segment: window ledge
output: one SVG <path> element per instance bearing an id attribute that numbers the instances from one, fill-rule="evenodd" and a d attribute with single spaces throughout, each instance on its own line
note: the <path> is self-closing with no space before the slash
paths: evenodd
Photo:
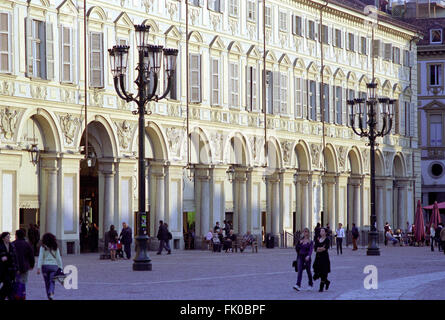
<path id="1" fill-rule="evenodd" d="M 0 73 L 0 77 L 4 78 L 15 79 L 17 78 L 17 76 L 11 73 L 6 72 L 4 73 Z"/>

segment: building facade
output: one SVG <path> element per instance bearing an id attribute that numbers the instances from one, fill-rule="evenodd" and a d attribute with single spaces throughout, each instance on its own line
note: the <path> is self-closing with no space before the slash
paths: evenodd
<path id="1" fill-rule="evenodd" d="M 62 242 L 63 252 L 79 252 L 80 219 L 87 219 L 98 226 L 100 240 L 111 224 L 118 226 L 125 220 L 136 231 L 137 191 L 137 118 L 131 112 L 136 106 L 119 100 L 115 92 L 106 49 L 116 44 L 130 44 L 129 65 L 126 81 L 129 91 L 134 90 L 136 50 L 133 24 L 149 24 L 151 43 L 179 49 L 175 84 L 167 99 L 147 106 L 151 112 L 146 121 L 147 209 L 150 213 L 149 234 L 155 238 L 159 219 L 166 221 L 172 233 L 174 248 L 185 248 L 187 235 L 194 234 L 195 247 L 200 247 L 200 240 L 217 221 L 231 220 L 236 233 L 244 234 L 248 230 L 259 236 L 270 233 L 280 242 L 286 235 L 307 226 L 312 229 L 318 221 L 335 227 L 339 221 L 350 228 L 352 222 L 365 231 L 370 224 L 370 156 L 367 141 L 356 136 L 348 125 L 349 113 L 345 100 L 366 96 L 366 84 L 372 80 L 371 48 L 375 53 L 375 75 L 379 96 L 397 99 L 392 134 L 380 139 L 376 157 L 378 230 L 388 221 L 396 228 L 414 220 L 415 199 L 420 199 L 420 154 L 417 148 L 417 66 L 415 29 L 385 15 L 375 29 L 375 42 L 371 42 L 371 24 L 367 23 L 364 7 L 350 1 L 317 1 L 297 0 L 266 1 L 265 30 L 263 34 L 263 3 L 259 1 L 219 0 L 188 1 L 188 34 L 186 34 L 186 3 L 178 0 L 133 0 L 87 1 L 86 13 L 82 1 L 18 1 L 0 0 L 1 33 L 0 124 L 0 229 L 10 231 L 38 222 L 42 232 L 53 232 Z M 30 161 L 30 147 L 36 143 L 40 152 L 36 165 Z M 91 164 L 84 160 L 86 128 Z M 165 79 L 162 74 L 158 91 L 162 94 Z M 264 52 L 266 77 L 262 76 Z M 263 108 L 267 113 L 265 131 Z M 192 176 L 185 168 L 190 162 Z M 84 12 L 87 27 L 84 31 Z"/>
<path id="2" fill-rule="evenodd" d="M 401 15 L 403 19 L 418 27 L 424 37 L 419 41 L 417 47 L 418 63 L 418 86 L 419 142 L 421 150 L 422 200 L 423 207 L 432 204 L 436 201 L 441 202 L 445 201 L 445 164 L 444 141 L 445 105 L 444 76 L 445 54 L 445 2 L 443 1 L 417 3 L 413 0 L 406 3 L 395 3 L 396 13 Z"/>

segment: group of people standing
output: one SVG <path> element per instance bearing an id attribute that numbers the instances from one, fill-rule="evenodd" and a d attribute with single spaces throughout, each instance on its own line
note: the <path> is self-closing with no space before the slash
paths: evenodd
<path id="1" fill-rule="evenodd" d="M 11 236 L 9 232 L 3 232 L 0 237 L 0 299 L 17 300 L 26 300 L 26 284 L 28 280 L 28 273 L 35 267 L 34 248 L 37 248 L 36 239 L 40 242 L 40 238 L 33 238 L 28 236 L 29 243 L 25 240 L 26 232 L 21 229 L 16 231 L 15 236 L 16 240 L 11 243 Z M 42 274 L 44 279 L 47 297 L 50 301 L 54 298 L 55 282 L 57 275 L 63 267 L 62 261 L 55 236 L 49 232 L 43 235 L 39 252 L 37 266 L 37 274 Z"/>
<path id="2" fill-rule="evenodd" d="M 114 225 L 110 225 L 110 229 L 108 232 L 108 248 L 110 252 L 110 257 L 112 261 L 115 261 L 117 258 L 118 243 L 122 245 L 124 251 L 127 259 L 131 258 L 132 231 L 132 230 L 125 221 L 122 224 L 122 229 L 119 237 Z"/>
<path id="3" fill-rule="evenodd" d="M 445 255 L 445 228 L 443 224 L 444 223 L 438 223 L 436 228 L 435 223 L 432 223 L 430 229 L 430 235 L 431 251 L 435 251 L 434 250 L 435 243 L 437 245 L 439 253 L 442 249 Z"/>

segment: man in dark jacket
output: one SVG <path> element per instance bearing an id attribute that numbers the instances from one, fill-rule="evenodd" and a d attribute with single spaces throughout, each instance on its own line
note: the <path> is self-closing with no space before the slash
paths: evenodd
<path id="1" fill-rule="evenodd" d="M 314 241 L 320 237 L 320 233 L 321 227 L 320 223 L 317 223 L 317 224 L 314 230 Z"/>
<path id="2" fill-rule="evenodd" d="M 37 225 L 31 224 L 29 224 L 30 228 L 28 230 L 28 239 L 33 249 L 34 255 L 38 255 L 38 253 L 37 246 L 40 240 L 40 233 Z"/>
<path id="3" fill-rule="evenodd" d="M 10 232 L 3 232 L 0 237 L 0 300 L 5 300 L 6 297 L 9 301 L 14 299 L 13 292 L 13 284 L 15 279 L 15 275 L 17 271 L 17 263 L 16 258 L 15 249 L 14 245 L 10 241 Z"/>
<path id="4" fill-rule="evenodd" d="M 357 244 L 357 240 L 359 237 L 359 233 L 358 229 L 355 224 L 354 222 L 352 225 L 352 229 L 351 231 L 352 235 L 353 249 L 352 249 L 353 251 L 358 250 Z"/>
<path id="5" fill-rule="evenodd" d="M 123 222 L 122 227 L 123 225 L 123 228 L 120 234 L 120 238 L 122 245 L 123 243 L 123 248 L 127 258 L 128 259 L 132 258 L 131 257 L 131 253 L 132 233 L 132 229 L 125 223 L 127 222 Z"/>
<path id="6" fill-rule="evenodd" d="M 34 268 L 35 262 L 34 254 L 33 250 L 31 246 L 25 239 L 25 232 L 22 230 L 16 230 L 16 241 L 13 242 L 15 249 L 17 265 L 17 269 L 16 281 L 18 285 L 19 292 L 15 292 L 16 298 L 25 300 L 26 296 L 26 285 L 28 277 L 28 271 Z"/>
<path id="7" fill-rule="evenodd" d="M 169 240 L 168 231 L 162 220 L 158 223 L 160 224 L 159 227 L 157 237 L 160 242 L 159 248 L 157 254 L 160 255 L 164 247 L 167 250 L 168 254 L 171 254 L 171 250 L 168 244 Z"/>

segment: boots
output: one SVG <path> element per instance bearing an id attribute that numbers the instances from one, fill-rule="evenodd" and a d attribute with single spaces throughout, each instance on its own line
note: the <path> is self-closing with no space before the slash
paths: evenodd
<path id="1" fill-rule="evenodd" d="M 328 280 L 326 280 L 325 285 L 326 292 L 328 290 L 330 283 L 330 281 Z"/>
<path id="2" fill-rule="evenodd" d="M 325 284 L 323 281 L 320 281 L 320 283 L 319 292 L 323 292 L 323 288 Z"/>

